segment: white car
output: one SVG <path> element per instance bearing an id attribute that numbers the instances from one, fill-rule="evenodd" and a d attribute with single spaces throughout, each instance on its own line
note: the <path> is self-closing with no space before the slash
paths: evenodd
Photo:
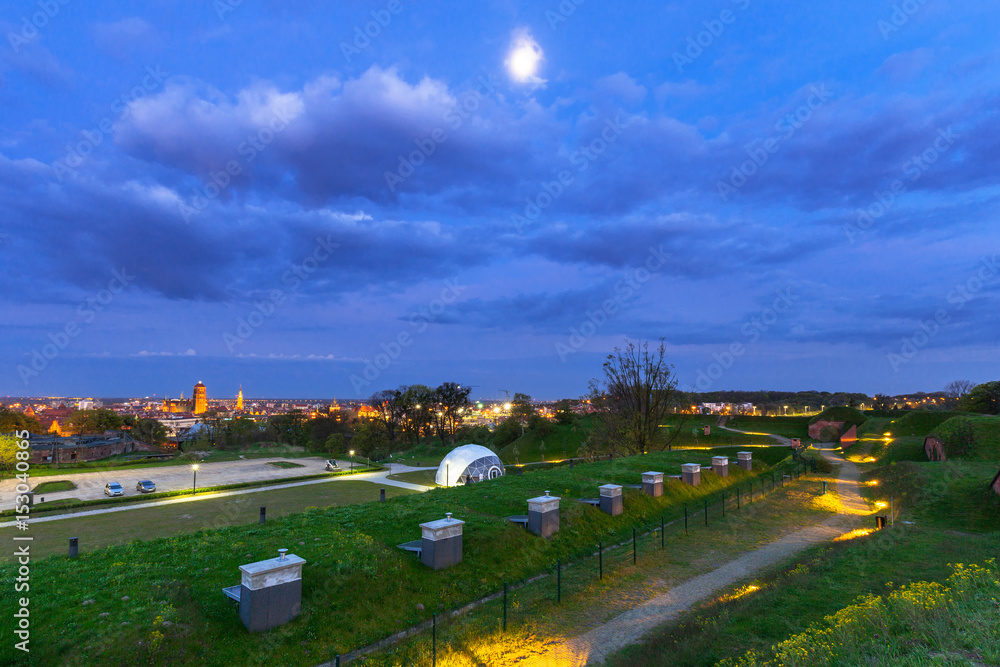
<path id="1" fill-rule="evenodd" d="M 105 485 L 104 494 L 110 497 L 120 496 L 124 496 L 124 489 L 119 483 L 115 482 L 110 482 Z"/>

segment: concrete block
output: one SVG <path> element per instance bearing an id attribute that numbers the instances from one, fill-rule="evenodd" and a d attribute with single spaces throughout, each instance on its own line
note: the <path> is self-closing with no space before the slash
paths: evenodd
<path id="1" fill-rule="evenodd" d="M 239 605 L 240 618 L 249 631 L 254 632 L 264 631 L 285 624 L 297 617 L 301 610 L 302 568 L 306 560 L 292 554 L 287 554 L 287 549 L 281 549 L 279 557 L 240 566 L 241 578 Z"/>
<path id="2" fill-rule="evenodd" d="M 687 463 L 682 465 L 682 481 L 693 486 L 697 486 L 700 485 L 700 464 Z"/>
<path id="3" fill-rule="evenodd" d="M 451 513 L 446 513 L 446 518 L 421 524 L 422 538 L 421 563 L 436 570 L 453 566 L 461 562 L 463 555 L 462 541 L 464 521 L 453 519 Z"/>
<path id="4" fill-rule="evenodd" d="M 528 499 L 528 530 L 533 533 L 547 539 L 559 530 L 559 497 L 550 496 L 547 490 L 544 496 Z"/>
<path id="5" fill-rule="evenodd" d="M 738 463 L 739 467 L 747 471 L 752 471 L 752 452 L 738 452 Z"/>
<path id="6" fill-rule="evenodd" d="M 623 514 L 623 509 L 622 486 L 618 485 L 606 484 L 599 487 L 600 493 L 599 506 L 602 511 L 612 516 L 617 516 Z"/>
<path id="7" fill-rule="evenodd" d="M 712 469 L 715 474 L 721 477 L 728 477 L 728 469 L 729 461 L 728 457 L 720 456 L 714 456 L 712 459 Z"/>
<path id="8" fill-rule="evenodd" d="M 642 485 L 644 493 L 653 497 L 660 497 L 663 493 L 663 485 L 664 473 L 652 471 L 642 473 Z"/>

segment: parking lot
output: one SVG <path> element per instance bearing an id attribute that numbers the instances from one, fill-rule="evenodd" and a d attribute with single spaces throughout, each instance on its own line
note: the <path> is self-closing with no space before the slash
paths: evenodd
<path id="1" fill-rule="evenodd" d="M 77 486 L 75 490 L 38 494 L 35 501 L 39 503 L 42 497 L 48 502 L 65 498 L 75 498 L 81 500 L 91 500 L 105 497 L 104 488 L 108 482 L 117 482 L 122 485 L 126 497 L 141 495 L 136 489 L 136 482 L 148 479 L 155 483 L 157 492 L 188 490 L 192 488 L 194 473 L 190 464 L 182 465 L 95 472 L 69 472 L 64 475 L 40 477 L 29 480 L 32 488 L 45 481 L 68 480 Z M 197 487 L 201 488 L 259 481 L 280 480 L 295 477 L 324 473 L 325 459 L 317 457 L 291 459 L 277 458 L 267 458 L 199 464 L 197 472 Z M 5 479 L 0 484 L 0 507 L 13 508 L 17 479 Z M 270 462 L 292 462 L 301 466 L 286 468 L 271 466 Z M 343 470 L 350 467 L 350 461 L 338 461 Z"/>

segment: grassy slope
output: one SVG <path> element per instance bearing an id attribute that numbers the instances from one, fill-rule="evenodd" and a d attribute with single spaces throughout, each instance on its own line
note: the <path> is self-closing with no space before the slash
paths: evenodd
<path id="1" fill-rule="evenodd" d="M 894 494 L 900 513 L 893 529 L 818 548 L 752 582 L 760 589 L 727 601 L 724 595 L 681 620 L 658 631 L 649 641 L 620 653 L 609 665 L 646 665 L 708 666 L 724 659 L 737 658 L 751 650 L 767 657 L 771 647 L 831 615 L 862 595 L 887 593 L 889 587 L 919 581 L 945 581 L 952 569 L 947 564 L 981 562 L 1000 554 L 1000 497 L 986 493 L 991 465 L 954 462 L 949 464 L 905 463 L 879 468 L 867 477 L 880 483 L 865 490 L 875 499 L 885 499 Z"/>
<path id="2" fill-rule="evenodd" d="M 79 537 L 81 552 L 90 552 L 111 545 L 121 545 L 133 540 L 147 541 L 193 532 L 205 528 L 217 528 L 255 523 L 259 517 L 259 507 L 265 506 L 270 520 L 315 507 L 335 507 L 379 499 L 379 486 L 365 481 L 346 480 L 335 482 L 244 494 L 219 498 L 209 498 L 162 506 L 132 509 L 122 513 L 99 515 L 32 523 L 29 534 L 35 537 L 31 552 L 34 558 L 66 554 L 68 537 Z M 386 485 L 387 496 L 406 495 L 414 492 Z M 0 531 L 9 540 L 17 531 L 11 527 Z M 0 561 L 10 561 L 11 555 L 7 553 L 0 553 Z"/>
<path id="3" fill-rule="evenodd" d="M 425 619 L 429 613 L 417 610 L 417 602 L 429 609 L 451 608 L 497 590 L 503 580 L 515 581 L 549 567 L 556 558 L 569 558 L 602 539 L 619 537 L 664 512 L 678 514 L 680 505 L 747 479 L 747 474 L 735 468 L 725 482 L 706 472 L 698 489 L 670 481 L 663 497 L 657 500 L 626 488 L 624 517 L 613 518 L 570 499 L 595 496 L 598 484 L 639 482 L 639 473 L 652 468 L 676 475 L 682 462 L 710 463 L 711 449 L 696 452 L 662 453 L 505 477 L 489 484 L 438 490 L 394 499 L 384 505 L 373 503 L 310 511 L 259 525 L 241 525 L 110 547 L 83 555 L 71 564 L 63 556 L 32 561 L 32 577 L 44 584 L 32 598 L 33 630 L 46 639 L 32 655 L 38 664 L 152 663 L 157 664 L 315 664 L 335 649 L 342 653 Z M 266 634 L 248 635 L 221 589 L 238 581 L 238 565 L 274 556 L 278 547 L 287 547 L 308 561 L 303 573 L 303 612 L 295 622 Z M 431 572 L 394 545 L 419 536 L 418 523 L 442 517 L 447 510 L 465 521 L 464 562 L 445 572 Z M 548 489 L 564 498 L 560 532 L 549 541 L 540 540 L 502 520 L 505 515 L 524 513 L 524 500 Z M 756 463 L 783 458 L 788 450 L 758 450 Z M 12 589 L 0 593 L 4 606 L 11 605 Z M 0 573 L 10 578 L 11 565 L 4 565 Z M 9 643 L 0 648 L 0 659 L 11 649 Z M 157 623 L 157 617 L 171 621 L 169 628 Z M 118 600 L 126 594 L 132 598 L 127 605 Z M 96 599 L 95 605 L 82 606 L 85 599 Z"/>
<path id="4" fill-rule="evenodd" d="M 808 431 L 809 417 L 778 417 L 756 416 L 739 416 L 728 419 L 727 426 L 740 430 L 767 433 L 793 438 L 808 439 Z"/>
<path id="5" fill-rule="evenodd" d="M 985 460 L 1000 461 L 1000 417 L 978 415 L 974 416 L 959 416 L 951 418 L 934 429 L 933 434 L 945 443 L 945 451 L 949 458 L 954 458 L 958 456 L 972 460 Z M 955 451 L 955 437 L 959 430 L 970 425 L 976 442 L 971 452 L 959 453 Z"/>
<path id="6" fill-rule="evenodd" d="M 55 480 L 43 482 L 34 487 L 33 492 L 36 494 L 52 493 L 73 490 L 77 488 L 75 484 L 68 480 Z"/>
<path id="7" fill-rule="evenodd" d="M 534 431 L 527 430 L 525 434 L 502 448 L 499 453 L 501 459 L 506 465 L 514 464 L 516 460 L 522 463 L 557 460 L 575 457 L 581 444 L 586 440 L 590 433 L 590 428 L 586 422 L 582 422 L 572 425 L 553 424 L 553 432 L 540 438 Z M 540 447 L 543 441 L 545 446 L 544 453 Z M 515 446 L 519 452 L 515 458 L 514 452 Z"/>

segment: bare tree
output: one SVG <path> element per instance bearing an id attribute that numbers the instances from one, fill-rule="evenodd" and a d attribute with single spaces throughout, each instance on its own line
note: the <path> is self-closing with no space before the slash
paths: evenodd
<path id="1" fill-rule="evenodd" d="M 673 365 L 666 363 L 663 338 L 658 346 L 650 352 L 648 341 L 637 344 L 626 339 L 625 349 L 615 348 L 603 364 L 604 378 L 591 380 L 587 397 L 595 411 L 595 441 L 613 453 L 639 454 L 669 447 L 676 434 L 668 438 L 659 427 L 673 405 L 677 384 Z"/>
<path id="2" fill-rule="evenodd" d="M 976 385 L 974 382 L 967 380 L 956 380 L 947 384 L 943 389 L 950 398 L 960 398 L 971 391 Z"/>

